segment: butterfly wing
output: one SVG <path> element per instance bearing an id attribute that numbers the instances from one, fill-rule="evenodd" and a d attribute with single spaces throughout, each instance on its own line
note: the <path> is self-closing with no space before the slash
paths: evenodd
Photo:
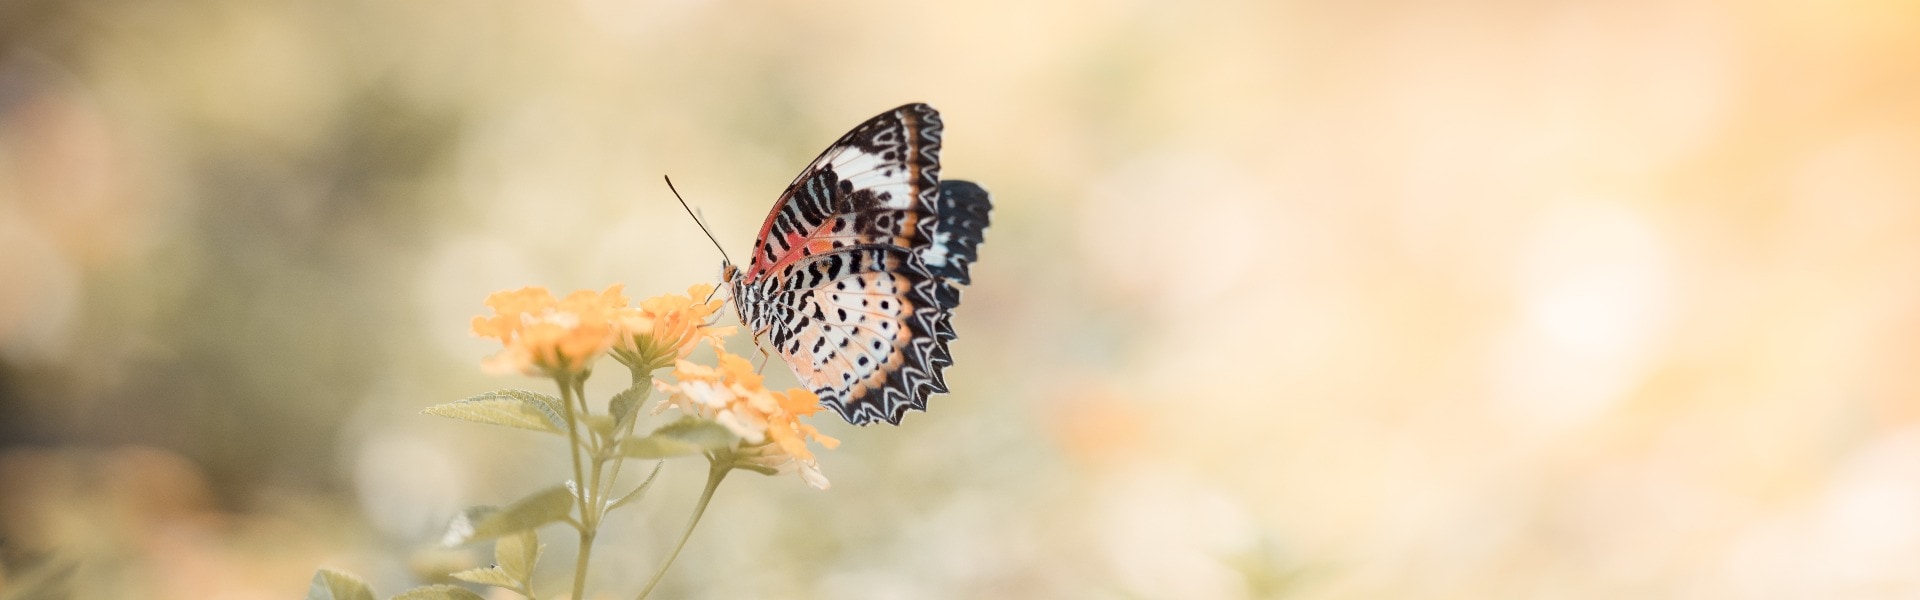
<path id="1" fill-rule="evenodd" d="M 850 422 L 863 425 L 878 420 L 896 424 L 908 409 L 924 409 L 928 395 L 947 391 L 942 372 L 952 363 L 948 343 L 955 337 L 950 320 L 988 220 L 991 203 L 985 190 L 967 181 L 938 181 L 939 118 L 931 107 L 912 103 L 869 120 L 841 138 L 796 179 L 769 216 L 755 250 L 753 266 L 733 284 L 742 320 L 764 335 L 801 381 Z"/>
<path id="2" fill-rule="evenodd" d="M 904 236 L 916 232 L 918 216 L 928 213 L 937 200 L 941 123 L 938 112 L 926 104 L 908 104 L 873 117 L 850 130 L 801 171 L 776 202 L 760 230 L 746 276 L 750 282 L 804 257 L 859 243 L 886 242 L 904 246 L 913 242 Z"/>

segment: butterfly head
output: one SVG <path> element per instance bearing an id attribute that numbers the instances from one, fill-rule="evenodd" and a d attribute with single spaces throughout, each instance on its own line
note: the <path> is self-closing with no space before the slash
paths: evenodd
<path id="1" fill-rule="evenodd" d="M 740 316 L 743 323 L 752 323 L 749 307 L 753 305 L 752 286 L 745 285 L 744 273 L 729 261 L 723 261 L 721 273 L 721 278 Z M 747 294 L 747 301 L 742 301 L 742 294 Z"/>

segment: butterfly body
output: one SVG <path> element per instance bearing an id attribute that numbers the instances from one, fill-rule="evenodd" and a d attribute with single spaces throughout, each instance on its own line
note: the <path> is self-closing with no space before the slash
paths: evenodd
<path id="1" fill-rule="evenodd" d="M 947 344 L 956 337 L 950 320 L 988 221 L 992 202 L 985 190 L 969 182 L 940 180 L 941 121 L 937 112 L 925 104 L 909 104 L 869 119 L 832 144 L 790 184 L 764 222 L 749 264 L 743 269 L 728 263 L 722 269 L 742 322 L 790 365 L 799 380 L 851 423 L 864 425 L 879 420 L 897 424 L 908 409 L 924 410 L 929 395 L 948 391 L 942 373 L 953 362 Z"/>

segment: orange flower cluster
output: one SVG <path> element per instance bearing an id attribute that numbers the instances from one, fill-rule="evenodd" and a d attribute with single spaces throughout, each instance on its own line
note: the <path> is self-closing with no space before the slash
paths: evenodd
<path id="1" fill-rule="evenodd" d="M 685 357 L 701 339 L 713 340 L 717 348 L 721 337 L 731 333 L 734 328 L 711 328 L 708 321 L 724 302 L 694 300 L 709 294 L 713 286 L 704 284 L 691 287 L 688 296 L 664 295 L 644 300 L 639 307 L 630 307 L 618 283 L 602 291 L 580 290 L 557 299 L 544 287 L 529 287 L 490 294 L 485 303 L 495 314 L 473 318 L 472 329 L 476 335 L 501 341 L 504 350 L 483 362 L 488 372 L 551 375 L 584 372 L 595 359 L 612 350 L 625 364 L 650 368 L 664 366 L 669 358 Z"/>
<path id="2" fill-rule="evenodd" d="M 710 367 L 683 360 L 676 361 L 674 372 L 675 383 L 655 382 L 656 387 L 670 396 L 656 408 L 656 413 L 670 406 L 689 414 L 713 420 L 726 427 L 742 440 L 741 455 L 753 464 L 785 471 L 797 470 L 806 482 L 820 490 L 830 487 L 806 443 L 809 439 L 828 449 L 837 447 L 839 440 L 820 433 L 816 428 L 798 420 L 821 410 L 818 397 L 810 391 L 796 388 L 783 392 L 773 392 L 764 387 L 763 377 L 756 373 L 746 359 L 717 348 L 719 367 Z"/>
<path id="3" fill-rule="evenodd" d="M 471 323 L 475 335 L 499 340 L 505 349 L 483 363 L 487 371 L 496 373 L 555 374 L 581 371 L 613 344 L 613 315 L 628 302 L 621 292 L 623 286 L 616 284 L 601 292 L 580 289 L 558 300 L 544 286 L 492 293 L 484 303 L 495 312 L 493 316 L 476 316 Z"/>
<path id="4" fill-rule="evenodd" d="M 643 300 L 636 308 L 622 308 L 614 318 L 620 332 L 612 349 L 616 359 L 630 366 L 647 370 L 667 366 L 673 359 L 682 359 L 689 355 L 700 340 L 709 340 L 716 349 L 723 346 L 722 338 L 735 332 L 735 327 L 709 327 L 710 318 L 724 305 L 724 300 L 695 300 L 712 296 L 714 285 L 698 284 L 689 287 L 687 295 L 662 295 Z"/>

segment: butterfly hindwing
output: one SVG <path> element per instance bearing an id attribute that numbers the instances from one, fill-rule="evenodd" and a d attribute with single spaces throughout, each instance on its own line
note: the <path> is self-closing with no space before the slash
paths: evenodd
<path id="1" fill-rule="evenodd" d="M 970 284 L 970 265 L 977 257 L 977 250 L 989 222 L 991 203 L 989 195 L 981 186 L 968 181 L 952 180 L 939 183 L 939 194 L 934 211 L 935 218 L 929 220 L 921 238 L 928 241 L 916 251 L 932 276 L 959 284 Z M 956 294 L 947 308 L 952 308 L 958 301 Z"/>
<path id="2" fill-rule="evenodd" d="M 767 333 L 774 350 L 794 368 L 795 374 L 828 404 L 857 423 L 880 419 L 896 421 L 899 413 L 912 404 L 911 371 L 926 358 L 925 344 L 915 345 L 916 340 L 934 338 L 924 315 L 938 311 L 930 298 L 914 291 L 918 280 L 909 250 L 892 246 L 868 246 L 814 256 L 787 268 L 782 291 L 772 298 L 772 312 L 783 315 Z"/>
<path id="3" fill-rule="evenodd" d="M 910 104 L 869 119 L 831 146 L 792 182 L 764 223 L 749 270 L 728 272 L 740 316 L 824 403 L 855 425 L 881 421 L 897 424 L 908 409 L 924 409 L 928 395 L 947 391 L 943 370 L 952 363 L 948 343 L 956 337 L 950 320 L 988 220 L 991 202 L 985 190 L 969 182 L 939 180 L 939 114 L 924 104 Z"/>

